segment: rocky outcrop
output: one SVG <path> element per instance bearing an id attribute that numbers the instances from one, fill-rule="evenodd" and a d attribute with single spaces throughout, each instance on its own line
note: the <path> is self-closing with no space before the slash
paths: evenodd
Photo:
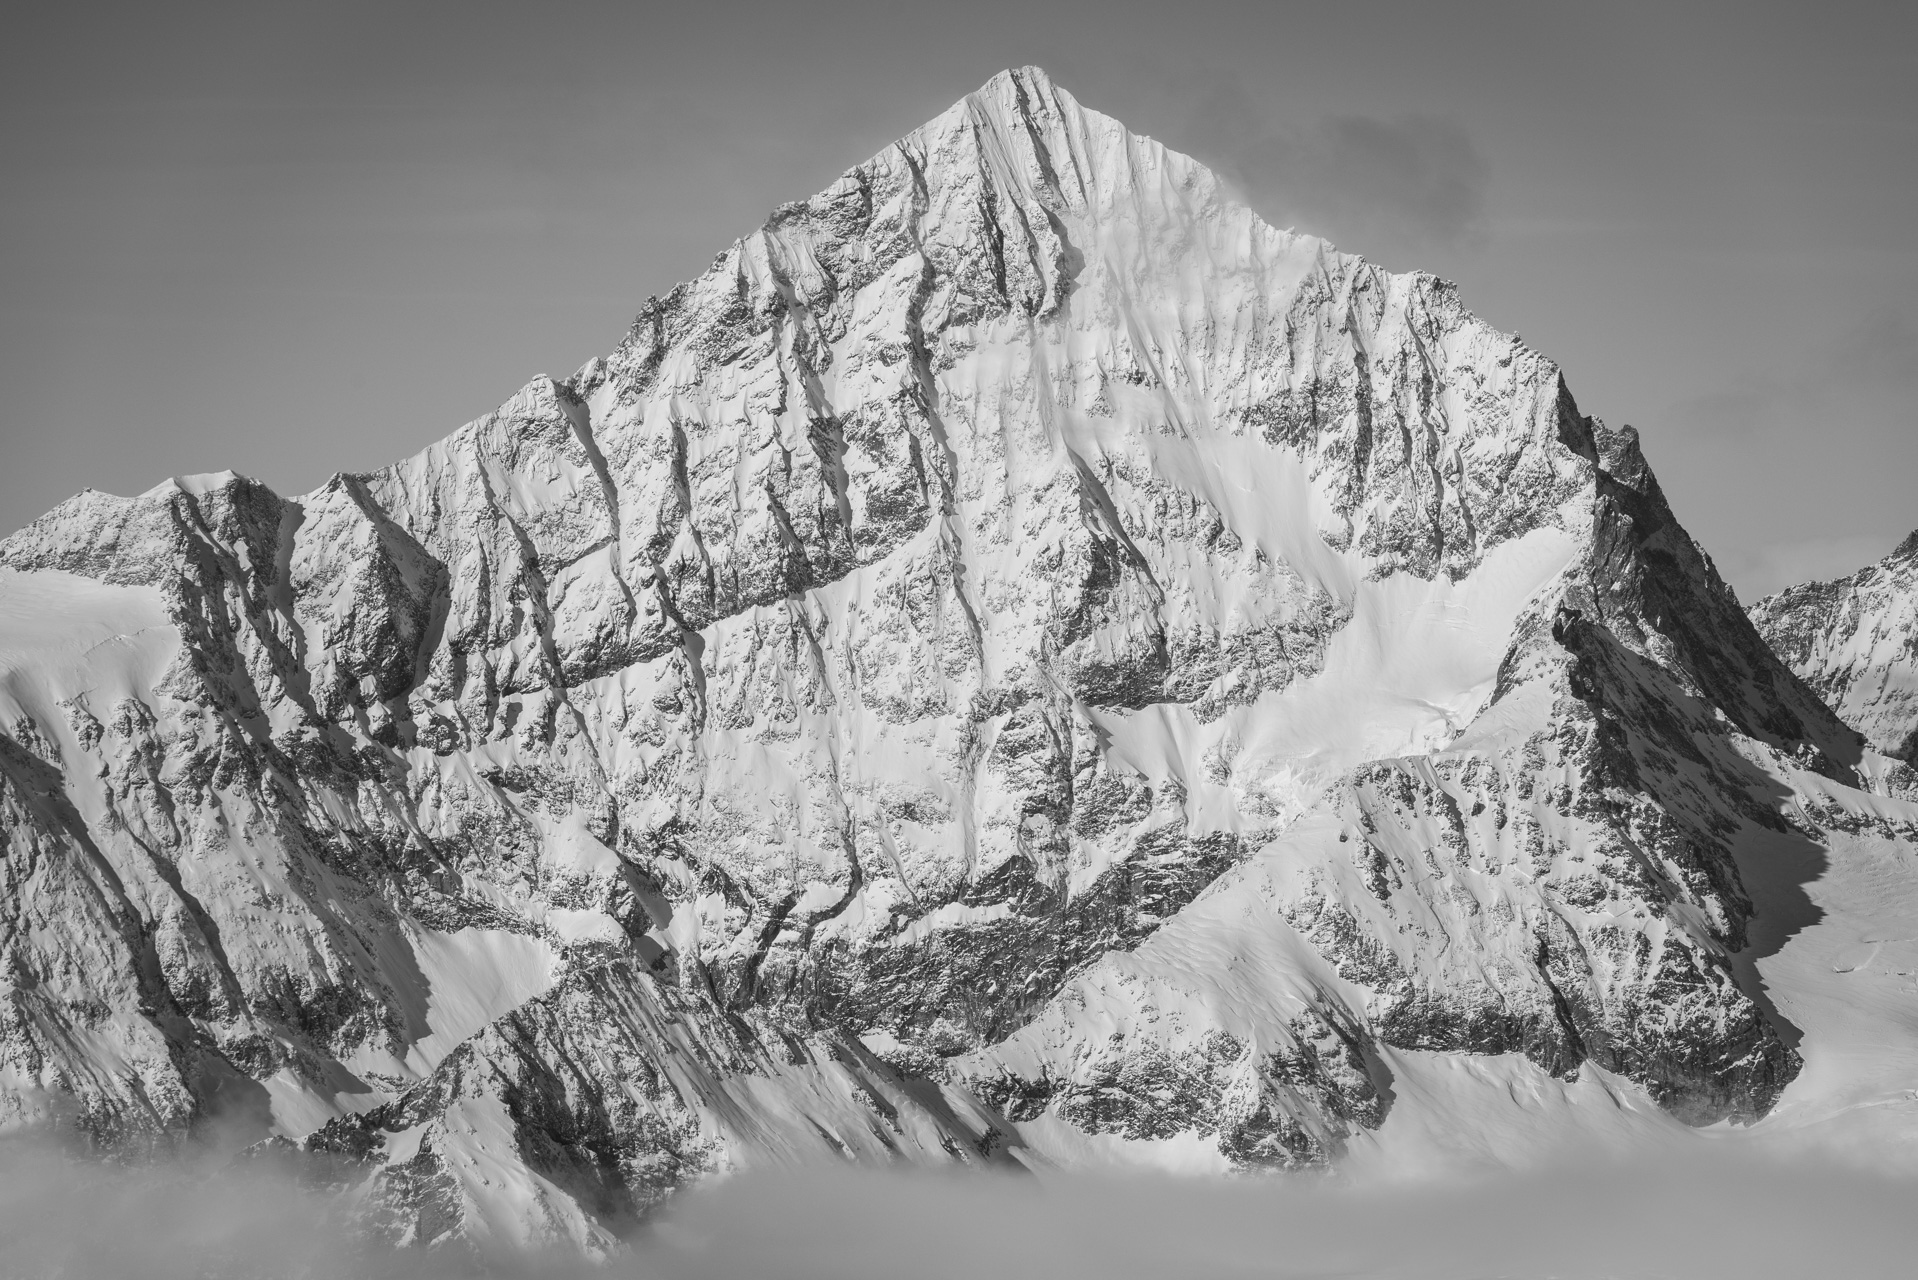
<path id="1" fill-rule="evenodd" d="M 1918 768 L 1918 533 L 1914 533 L 1888 556 L 1846 578 L 1801 584 L 1760 600 L 1750 611 L 1756 626 L 1780 658 L 1880 752 Z"/>
<path id="2" fill-rule="evenodd" d="M 298 1141 L 352 1172 L 373 1227 L 402 1240 L 559 1238 L 600 1249 L 657 1199 L 704 1171 L 822 1154 L 935 1162 L 1007 1160 L 1038 1130 L 1195 1141 L 1245 1167 L 1320 1162 L 1391 1115 L 1397 1053 L 1518 1054 L 1561 1076 L 1596 1063 L 1691 1122 L 1762 1115 L 1797 1068 L 1794 1051 L 1730 964 L 1751 912 L 1731 850 L 1745 830 L 1780 827 L 1769 760 L 1848 778 L 1860 744 L 1770 652 L 1661 498 L 1632 437 L 1581 415 L 1552 362 L 1472 317 L 1443 280 L 1398 275 L 1261 222 L 1201 166 L 1096 115 L 1031 70 L 1009 73 L 722 254 L 704 277 L 649 303 L 616 349 L 395 466 L 288 500 L 235 475 L 182 478 L 132 500 L 85 493 L 0 545 L 0 599 L 55 601 L 56 626 L 21 604 L 0 647 L 6 849 L 4 1097 L 19 1117 L 69 1117 L 106 1139 L 178 1132 L 214 1114 Z"/>

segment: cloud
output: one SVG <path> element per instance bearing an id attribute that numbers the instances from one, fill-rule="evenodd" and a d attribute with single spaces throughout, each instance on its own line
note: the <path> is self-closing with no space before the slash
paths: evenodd
<path id="1" fill-rule="evenodd" d="M 1242 1179 L 927 1177 L 841 1172 L 806 1180 L 772 1177 L 742 1179 L 681 1202 L 662 1237 L 643 1259 L 659 1275 L 697 1280 L 763 1275 L 865 1278 L 907 1274 L 926 1280 L 990 1275 L 1051 1280 L 1161 1280 L 1165 1277 L 1407 1277 L 1447 1280 L 1493 1275 L 1557 1277 L 1561 1280 L 1738 1275 L 1750 1280 L 1825 1274 L 1859 1277 L 1902 1274 L 1914 1240 L 1902 1206 L 1908 1182 L 1839 1167 L 1791 1168 L 1732 1153 L 1673 1150 L 1629 1164 L 1573 1158 L 1553 1169 L 1373 1186 L 1300 1175 Z"/>
<path id="2" fill-rule="evenodd" d="M 1384 119 L 1363 115 L 1340 115 L 1294 125 L 1270 121 L 1238 83 L 1226 80 L 1205 99 L 1189 132 L 1209 144 L 1200 154 L 1270 220 L 1294 225 L 1351 245 L 1383 240 L 1454 246 L 1483 239 L 1489 167 L 1468 133 L 1456 123 L 1440 117 L 1412 115 Z"/>
<path id="3" fill-rule="evenodd" d="M 1690 1138 L 1623 1163 L 1569 1151 L 1555 1167 L 1381 1184 L 1312 1175 L 1209 1179 L 927 1174 L 837 1167 L 737 1175 L 680 1197 L 633 1242 L 632 1253 L 597 1269 L 570 1257 L 395 1251 L 355 1241 L 341 1198 L 304 1190 L 290 1174 L 257 1167 L 210 1169 L 188 1164 L 114 1168 L 16 1144 L 0 1152 L 0 1253 L 7 1276 L 272 1278 L 522 1276 L 703 1280 L 1005 1277 L 1011 1280 L 1161 1280 L 1165 1277 L 1406 1277 L 1552 1276 L 1567 1280 L 1737 1275 L 1746 1280 L 1819 1274 L 1863 1278 L 1905 1274 L 1917 1238 L 1907 1209 L 1918 1184 L 1881 1171 L 1806 1159 L 1756 1158 L 1750 1143 Z"/>

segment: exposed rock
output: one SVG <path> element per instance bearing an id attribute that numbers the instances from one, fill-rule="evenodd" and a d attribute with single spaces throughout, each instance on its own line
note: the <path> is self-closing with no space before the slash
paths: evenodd
<path id="1" fill-rule="evenodd" d="M 1887 556 L 1847 578 L 1801 584 L 1760 600 L 1751 610 L 1753 621 L 1775 652 L 1850 725 L 1860 731 L 1876 750 L 1918 768 L 1918 531 Z"/>
<path id="2" fill-rule="evenodd" d="M 353 1173 L 374 1230 L 422 1245 L 452 1236 L 606 1249 L 649 1205 L 705 1171 L 817 1155 L 961 1163 L 1007 1159 L 1045 1126 L 1139 1143 L 1194 1140 L 1240 1167 L 1319 1163 L 1392 1114 L 1396 1053 L 1519 1054 L 1562 1078 L 1595 1063 L 1691 1123 L 1761 1116 L 1797 1069 L 1797 1056 L 1733 964 L 1752 911 L 1731 850 L 1748 831 L 1786 832 L 1779 769 L 1856 781 L 1860 743 L 1771 653 L 1666 506 L 1630 435 L 1581 416 L 1553 363 L 1469 314 L 1443 280 L 1395 274 L 1260 221 L 1200 165 L 1087 110 L 1031 69 L 1007 74 L 723 253 L 703 277 L 647 304 L 618 348 L 392 467 L 288 500 L 236 475 L 181 478 L 131 500 L 87 492 L 0 545 L 0 826 L 5 835 L 0 1096 L 11 1115 L 79 1125 L 106 1143 L 181 1132 L 213 1115 L 300 1142 Z"/>

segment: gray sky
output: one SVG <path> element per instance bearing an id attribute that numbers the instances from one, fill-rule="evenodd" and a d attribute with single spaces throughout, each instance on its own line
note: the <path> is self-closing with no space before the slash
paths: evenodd
<path id="1" fill-rule="evenodd" d="M 491 408 L 537 372 L 566 373 L 613 344 L 645 298 L 691 276 L 781 201 L 804 197 L 1007 66 L 1037 62 L 1086 104 L 1216 164 L 1271 221 L 1308 228 L 1393 269 L 1427 268 L 1458 282 L 1468 306 L 1558 359 L 1585 411 L 1637 426 L 1681 516 L 1747 599 L 1802 577 L 1847 571 L 1888 551 L 1918 519 L 1918 7 L 1907 4 L 1040 4 L 360 4 L 31 4 L 7 4 L 8 69 L 0 94 L 0 532 L 10 531 L 83 486 L 134 493 L 172 474 L 235 467 L 290 493 L 401 457 Z"/>

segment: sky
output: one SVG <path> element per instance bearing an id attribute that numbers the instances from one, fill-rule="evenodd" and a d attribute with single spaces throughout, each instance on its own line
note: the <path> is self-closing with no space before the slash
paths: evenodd
<path id="1" fill-rule="evenodd" d="M 0 90 L 0 535 L 85 487 L 134 494 L 176 474 L 235 468 L 290 494 L 401 458 L 493 407 L 538 373 L 566 374 L 613 346 L 646 298 L 694 275 L 780 203 L 808 195 L 1010 65 L 1039 64 L 1085 104 L 1211 163 L 1270 221 L 1320 234 L 1393 270 L 1427 269 L 1456 282 L 1468 307 L 1559 361 L 1584 412 L 1636 426 L 1680 517 L 1747 601 L 1795 580 L 1847 572 L 1888 552 L 1918 521 L 1918 6 L 1862 3 L 1279 3 L 615 4 L 609 3 L 43 4 L 4 0 L 9 61 Z"/>

